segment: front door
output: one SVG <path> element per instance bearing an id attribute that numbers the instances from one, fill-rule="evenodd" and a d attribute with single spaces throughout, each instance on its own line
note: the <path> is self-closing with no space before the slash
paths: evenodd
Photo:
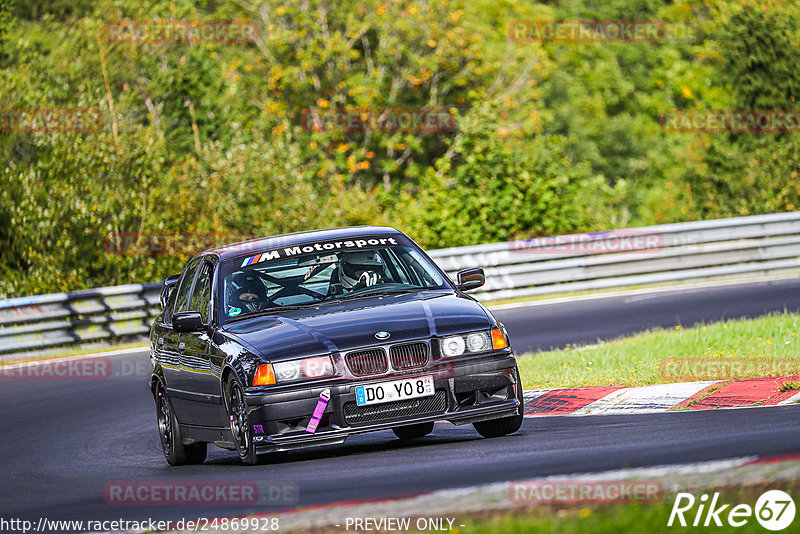
<path id="1" fill-rule="evenodd" d="M 191 423 L 202 426 L 218 426 L 224 420 L 221 416 L 222 402 L 220 391 L 220 379 L 221 369 L 217 358 L 212 358 L 211 326 L 201 331 L 183 334 L 181 338 L 184 344 L 184 349 L 181 356 L 182 369 L 187 390 L 191 391 Z M 212 286 L 215 265 L 211 260 L 206 260 L 200 266 L 188 309 L 200 312 L 205 324 L 210 325 Z"/>
<path id="2" fill-rule="evenodd" d="M 172 329 L 171 319 L 165 315 L 165 323 L 170 323 L 164 325 L 162 357 L 161 363 L 166 383 L 165 385 L 177 418 L 182 423 L 191 419 L 185 397 L 187 385 L 186 380 L 186 374 L 184 370 L 183 353 L 185 349 L 185 340 L 186 334 L 179 334 Z M 201 259 L 199 257 L 192 260 L 187 266 L 175 291 L 176 295 L 172 309 L 167 312 L 169 314 L 180 311 L 186 311 L 189 305 L 189 299 Z"/>

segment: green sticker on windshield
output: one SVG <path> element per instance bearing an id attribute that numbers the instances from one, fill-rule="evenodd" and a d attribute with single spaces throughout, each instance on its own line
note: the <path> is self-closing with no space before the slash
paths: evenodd
<path id="1" fill-rule="evenodd" d="M 233 307 L 229 310 L 228 314 L 231 318 L 232 317 L 238 316 L 242 311 L 241 308 Z"/>

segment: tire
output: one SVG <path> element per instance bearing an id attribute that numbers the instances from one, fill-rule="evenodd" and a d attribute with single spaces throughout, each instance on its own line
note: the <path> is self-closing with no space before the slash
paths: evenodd
<path id="1" fill-rule="evenodd" d="M 171 403 L 161 382 L 157 382 L 154 392 L 156 406 L 158 430 L 163 453 L 169 465 L 175 466 L 204 463 L 207 455 L 207 444 L 202 442 L 184 446 L 179 424 L 171 407 Z"/>
<path id="2" fill-rule="evenodd" d="M 231 431 L 236 449 L 241 461 L 246 465 L 255 465 L 258 461 L 253 436 L 253 431 L 249 422 L 247 405 L 243 390 L 235 378 L 231 377 L 227 382 L 225 399 L 227 412 L 229 416 Z"/>
<path id="3" fill-rule="evenodd" d="M 422 423 L 398 427 L 392 429 L 394 433 L 398 438 L 403 440 L 410 439 L 421 438 L 431 433 L 434 428 L 434 422 L 427 423 Z"/>
<path id="4" fill-rule="evenodd" d="M 524 413 L 524 403 L 523 392 L 518 370 L 515 369 L 517 388 L 517 395 L 520 405 L 518 414 L 513 416 L 492 420 L 473 423 L 475 430 L 482 436 L 486 438 L 491 438 L 504 436 L 518 431 L 522 425 Z"/>

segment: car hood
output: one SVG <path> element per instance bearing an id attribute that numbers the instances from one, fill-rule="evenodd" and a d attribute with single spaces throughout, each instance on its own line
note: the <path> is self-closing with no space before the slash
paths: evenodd
<path id="1" fill-rule="evenodd" d="M 275 315 L 255 317 L 234 322 L 225 327 L 225 331 L 270 361 L 275 361 L 317 354 L 348 351 L 360 347 L 401 342 L 405 340 L 447 335 L 491 328 L 492 322 L 482 306 L 473 300 L 448 292 L 423 291 L 425 292 L 358 299 Z M 389 332 L 390 338 L 379 341 L 376 337 L 377 332 Z"/>

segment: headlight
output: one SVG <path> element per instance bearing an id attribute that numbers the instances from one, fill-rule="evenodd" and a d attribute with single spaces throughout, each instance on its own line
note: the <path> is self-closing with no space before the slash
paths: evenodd
<path id="1" fill-rule="evenodd" d="M 442 339 L 442 351 L 445 356 L 451 357 L 458 356 L 464 353 L 466 345 L 463 336 L 453 336 Z"/>
<path id="2" fill-rule="evenodd" d="M 287 361 L 272 364 L 276 378 L 278 383 L 295 381 L 299 380 L 314 379 L 329 377 L 335 375 L 332 361 L 329 356 L 319 356 Z"/>
<path id="3" fill-rule="evenodd" d="M 442 339 L 441 344 L 441 350 L 443 355 L 449 357 L 459 356 L 465 353 L 478 353 L 501 349 L 506 347 L 494 343 L 494 332 L 490 331 L 483 331 L 467 334 L 447 337 Z M 501 337 L 503 335 L 498 331 Z"/>
<path id="4" fill-rule="evenodd" d="M 488 350 L 490 349 L 489 336 L 485 333 L 475 333 L 471 334 L 466 337 L 466 345 L 469 352 L 480 352 Z"/>
<path id="5" fill-rule="evenodd" d="M 296 380 L 300 377 L 301 365 L 299 361 L 288 361 L 290 362 L 285 362 L 274 364 L 275 375 L 278 380 L 283 382 Z"/>

